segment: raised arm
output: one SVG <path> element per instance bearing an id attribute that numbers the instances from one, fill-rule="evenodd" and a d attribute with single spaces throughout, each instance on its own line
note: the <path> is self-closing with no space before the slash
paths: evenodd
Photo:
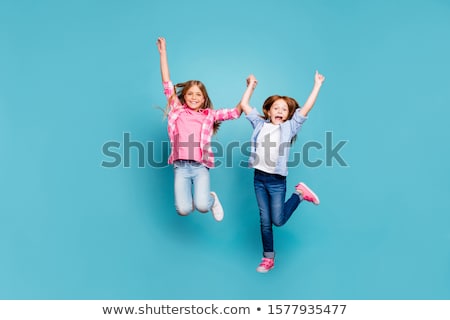
<path id="1" fill-rule="evenodd" d="M 320 90 L 322 84 L 325 80 L 325 77 L 321 74 L 319 74 L 317 70 L 315 74 L 315 79 L 313 88 L 308 98 L 299 112 L 302 115 L 306 117 L 313 107 L 314 105 Z"/>
<path id="2" fill-rule="evenodd" d="M 157 43 L 158 50 L 160 54 L 160 61 L 161 77 L 163 82 L 171 81 L 170 80 L 170 76 L 168 64 L 167 53 L 166 46 L 166 42 L 165 38 L 161 37 L 158 37 L 156 45 Z"/>
<path id="3" fill-rule="evenodd" d="M 249 75 L 247 79 L 247 87 L 243 95 L 240 103 L 240 107 L 242 110 L 246 115 L 250 113 L 251 112 L 253 108 L 249 105 L 250 99 L 257 84 L 257 81 L 254 75 Z"/>

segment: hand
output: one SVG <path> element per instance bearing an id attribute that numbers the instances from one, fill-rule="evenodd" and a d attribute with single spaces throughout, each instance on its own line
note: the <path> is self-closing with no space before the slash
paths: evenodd
<path id="1" fill-rule="evenodd" d="M 315 77 L 315 83 L 320 85 L 325 81 L 325 77 L 316 70 Z"/>
<path id="2" fill-rule="evenodd" d="M 165 38 L 161 37 L 159 37 L 156 42 L 159 52 L 162 53 L 166 52 L 166 42 Z"/>
<path id="3" fill-rule="evenodd" d="M 246 80 L 247 82 L 247 86 L 252 85 L 253 85 L 253 88 L 255 88 L 257 84 L 257 80 L 253 74 L 252 74 L 248 76 Z"/>

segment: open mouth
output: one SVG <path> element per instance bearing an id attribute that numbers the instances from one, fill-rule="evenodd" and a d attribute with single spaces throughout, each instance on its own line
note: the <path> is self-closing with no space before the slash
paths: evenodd
<path id="1" fill-rule="evenodd" d="M 275 116 L 275 120 L 280 120 L 281 121 L 283 119 L 282 116 Z"/>

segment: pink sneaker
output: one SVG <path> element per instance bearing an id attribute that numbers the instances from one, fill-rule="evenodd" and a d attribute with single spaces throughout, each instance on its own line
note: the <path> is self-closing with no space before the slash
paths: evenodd
<path id="1" fill-rule="evenodd" d="M 265 273 L 269 271 L 274 268 L 274 259 L 272 258 L 263 258 L 262 261 L 256 269 L 256 271 L 261 273 Z"/>
<path id="2" fill-rule="evenodd" d="M 300 182 L 300 183 L 296 185 L 296 190 L 301 193 L 302 196 L 304 200 L 311 202 L 312 202 L 316 205 L 317 205 L 321 202 L 320 201 L 318 197 L 307 185 L 302 182 Z"/>

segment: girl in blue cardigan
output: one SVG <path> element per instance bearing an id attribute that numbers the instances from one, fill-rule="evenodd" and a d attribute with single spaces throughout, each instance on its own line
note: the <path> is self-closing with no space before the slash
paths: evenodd
<path id="1" fill-rule="evenodd" d="M 251 74 L 247 79 L 247 88 L 239 105 L 254 128 L 251 139 L 252 143 L 251 155 L 249 161 L 249 166 L 254 168 L 254 187 L 259 208 L 262 241 L 263 247 L 263 259 L 257 268 L 257 272 L 269 272 L 274 266 L 274 260 L 275 254 L 273 246 L 273 236 L 272 225 L 281 226 L 286 223 L 301 201 L 305 200 L 318 205 L 320 201 L 317 195 L 303 182 L 296 185 L 295 191 L 287 201 L 285 201 L 286 189 L 287 164 L 291 144 L 302 125 L 307 119 L 307 115 L 313 107 L 325 77 L 316 71 L 314 86 L 310 95 L 301 109 L 295 99 L 289 97 L 276 95 L 268 97 L 262 107 L 264 115 L 260 115 L 256 110 L 249 105 L 250 98 L 257 84 L 256 78 Z"/>

